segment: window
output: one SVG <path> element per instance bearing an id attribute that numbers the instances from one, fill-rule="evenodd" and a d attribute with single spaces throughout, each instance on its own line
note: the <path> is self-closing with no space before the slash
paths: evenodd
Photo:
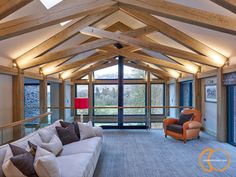
<path id="1" fill-rule="evenodd" d="M 151 84 L 151 106 L 162 106 L 166 105 L 164 103 L 164 84 Z M 152 108 L 151 110 L 151 114 L 163 115 L 164 113 L 164 108 Z"/>
<path id="2" fill-rule="evenodd" d="M 146 105 L 146 85 L 144 84 L 125 84 L 124 87 L 124 107 L 127 106 L 141 106 L 145 107 Z M 124 110 L 124 115 L 145 115 L 145 108 L 127 108 L 125 109 Z"/>
<path id="3" fill-rule="evenodd" d="M 104 106 L 118 106 L 118 85 L 94 85 L 94 105 L 95 107 Z M 117 115 L 118 113 L 118 109 L 116 108 L 102 108 L 100 109 L 94 109 L 94 115 Z"/>
<path id="4" fill-rule="evenodd" d="M 94 72 L 94 78 L 97 79 L 118 79 L 118 65 L 116 65 L 114 66 L 109 67 L 102 69 L 98 70 Z"/>
<path id="5" fill-rule="evenodd" d="M 88 98 L 88 85 L 83 85 L 77 84 L 76 87 L 76 95 L 74 95 L 78 98 L 83 97 Z M 84 109 L 83 112 L 84 115 L 88 115 L 88 109 Z M 80 115 L 80 111 L 78 109 L 77 111 L 77 115 Z"/>
<path id="6" fill-rule="evenodd" d="M 192 106 L 192 82 L 190 81 L 186 81 L 188 82 L 181 82 L 180 87 L 180 106 Z"/>
<path id="7" fill-rule="evenodd" d="M 143 70 L 138 69 L 127 66 L 124 66 L 124 79 L 144 79 L 145 77 L 145 71 Z"/>

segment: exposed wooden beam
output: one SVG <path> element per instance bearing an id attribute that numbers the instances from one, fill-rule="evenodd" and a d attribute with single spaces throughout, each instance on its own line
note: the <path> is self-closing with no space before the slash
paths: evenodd
<path id="1" fill-rule="evenodd" d="M 214 57 L 216 57 L 223 61 L 221 62 L 224 64 L 227 59 L 228 61 L 227 57 L 224 56 L 218 52 L 212 49 L 206 45 L 195 39 L 183 32 L 153 16 L 149 14 L 138 11 L 133 10 L 129 8 L 124 8 L 123 10 L 128 14 L 139 20 L 148 25 L 155 27 L 158 31 L 176 41 L 181 44 L 197 53 L 207 56 L 214 59 Z M 214 62 L 214 60 L 211 61 Z"/>
<path id="2" fill-rule="evenodd" d="M 82 67 L 82 66 L 93 63 L 98 61 L 107 59 L 112 58 L 116 56 L 116 54 L 112 54 L 111 52 L 111 54 L 102 52 L 98 52 L 100 53 L 97 53 L 91 56 L 84 59 L 79 60 L 65 65 L 62 65 L 53 69 L 52 70 L 52 71 L 47 73 L 47 75 L 50 75 L 61 72 L 61 71 L 65 71 L 70 69 Z"/>
<path id="3" fill-rule="evenodd" d="M 139 60 L 149 63 L 168 68 L 180 71 L 187 73 L 194 74 L 191 70 L 189 70 L 185 67 L 181 65 L 174 63 L 170 62 L 160 59 L 156 58 L 143 55 L 135 53 L 131 53 L 127 52 L 119 51 L 119 54 L 131 60 Z"/>
<path id="4" fill-rule="evenodd" d="M 234 13 L 236 13 L 236 1 L 234 0 L 210 0 L 213 2 L 225 8 Z"/>
<path id="5" fill-rule="evenodd" d="M 218 67 L 222 66 L 218 63 L 213 63 L 211 58 L 201 55 L 200 55 L 185 51 L 174 48 L 159 44 L 150 42 L 148 42 L 133 38 L 123 34 L 119 34 L 99 29 L 92 27 L 87 27 L 82 30 L 81 29 L 81 33 L 88 35 L 97 37 L 102 38 L 106 38 L 121 42 L 126 44 L 133 45 L 139 47 L 141 47 L 148 50 L 155 51 L 160 53 L 177 57 L 188 60 L 207 65 L 214 67 Z"/>
<path id="6" fill-rule="evenodd" d="M 63 58 L 68 57 L 74 56 L 77 54 L 85 52 L 92 50 L 108 45 L 116 43 L 117 42 L 111 39 L 98 39 L 98 40 L 82 44 L 80 46 L 63 50 L 61 51 L 49 53 L 42 56 L 36 58 L 24 64 L 24 66 L 20 68 L 23 69 L 27 69 L 44 64 L 50 62 Z M 126 34 L 128 36 L 137 37 L 137 36 L 146 34 L 151 32 L 152 30 L 153 32 L 153 27 L 148 27 L 145 27 L 130 31 L 123 33 Z"/>
<path id="7" fill-rule="evenodd" d="M 217 69 L 212 69 L 214 70 L 211 70 L 203 72 L 197 74 L 197 78 L 201 79 L 211 77 L 213 77 L 217 75 Z"/>
<path id="8" fill-rule="evenodd" d="M 0 20 L 4 18 L 13 13 L 19 9 L 33 1 L 34 0 L 1 0 L 0 3 Z"/>
<path id="9" fill-rule="evenodd" d="M 85 1 L 79 1 L 81 2 L 76 1 L 72 3 L 71 2 L 71 7 L 58 8 L 54 10 L 54 9 L 49 10 L 47 13 L 41 14 L 35 14 L 31 16 L 24 17 L 17 19 L 13 20 L 0 24 L 0 40 L 6 39 L 12 37 L 22 34 L 37 30 L 53 25 L 69 20 L 87 15 L 92 13 L 96 14 L 95 13 L 103 11 L 108 8 L 109 8 L 117 3 L 117 2 L 110 1 L 106 0 L 87 0 Z"/>
<path id="10" fill-rule="evenodd" d="M 98 62 L 91 66 L 85 69 L 79 70 L 71 74 L 71 75 L 66 79 L 71 78 L 72 81 L 76 81 L 75 80 L 80 78 L 85 75 L 91 72 L 102 69 L 108 67 L 113 66 L 117 64 L 117 62 L 118 61 L 114 60 L 110 62 L 108 62 L 102 61 Z"/>
<path id="11" fill-rule="evenodd" d="M 115 9 L 113 8 L 108 8 L 110 9 L 104 11 L 97 14 L 95 14 L 89 15 L 79 20 L 63 30 L 56 34 L 51 37 L 33 48 L 17 58 L 16 61 L 18 65 L 20 68 L 24 66 L 24 63 L 26 63 L 34 58 L 44 54 L 49 51 L 61 44 L 70 39 L 79 33 L 81 29 L 90 25 L 92 25 L 99 21 L 100 20 L 115 12 Z"/>
<path id="12" fill-rule="evenodd" d="M 18 75 L 18 69 L 16 68 L 12 68 L 0 65 L 0 74 L 13 75 Z"/>
<path id="13" fill-rule="evenodd" d="M 194 8 L 189 7 L 179 4 L 161 0 L 118 0 L 120 8 L 121 7 L 128 7 L 141 11 L 172 19 L 187 23 L 219 31 L 231 34 L 236 34 L 236 20 L 233 18 L 210 12 Z"/>

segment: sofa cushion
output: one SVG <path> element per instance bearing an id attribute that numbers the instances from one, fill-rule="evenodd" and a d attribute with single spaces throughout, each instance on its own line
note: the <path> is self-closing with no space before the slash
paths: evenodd
<path id="1" fill-rule="evenodd" d="M 51 125 L 39 130 L 38 132 L 42 140 L 42 142 L 47 143 L 49 143 L 53 136 L 53 135 L 57 135 L 57 131 L 56 131 L 55 127 L 59 127 L 57 126 L 61 127 L 60 122 L 59 124 L 60 120 L 59 120 L 55 122 Z M 39 145 L 38 143 L 37 145 Z"/>
<path id="2" fill-rule="evenodd" d="M 102 138 L 100 137 L 96 137 L 92 138 L 75 142 L 70 144 L 64 145 L 63 148 L 62 153 L 61 151 L 60 156 L 70 155 L 80 153 L 90 153 L 97 152 L 97 151 L 100 145 L 101 147 L 102 142 Z"/>
<path id="3" fill-rule="evenodd" d="M 50 141 L 49 143 L 42 143 L 40 146 L 45 149 L 57 156 L 62 150 L 63 148 L 63 146 L 61 141 L 55 134 Z"/>
<path id="4" fill-rule="evenodd" d="M 80 139 L 82 140 L 90 138 L 97 136 L 96 135 L 93 129 L 92 123 L 90 120 L 88 123 L 84 123 L 78 122 L 80 133 Z"/>
<path id="5" fill-rule="evenodd" d="M 11 143 L 12 144 L 16 146 L 20 147 L 27 150 L 28 151 L 30 150 L 28 145 L 28 141 L 29 141 L 34 144 L 39 145 L 43 142 L 42 141 L 38 133 L 39 132 L 35 132 L 33 133 L 32 133 L 16 141 Z"/>
<path id="6" fill-rule="evenodd" d="M 6 177 L 17 176 L 22 176 L 37 177 L 37 175 L 34 169 L 33 162 L 34 164 L 34 156 L 29 152 L 21 148 L 10 144 L 5 156 L 4 162 L 2 166 L 3 171 Z"/>
<path id="7" fill-rule="evenodd" d="M 60 122 L 60 123 L 63 128 L 67 128 L 69 125 L 73 125 L 75 130 L 75 132 L 79 139 L 80 139 L 80 133 L 78 123 L 76 121 L 72 123 L 61 121 Z"/>
<path id="8" fill-rule="evenodd" d="M 86 177 L 90 176 L 92 170 L 93 171 L 94 171 L 93 162 L 94 159 L 93 158 L 92 153 L 78 153 L 80 154 L 76 154 L 65 156 L 61 156 L 56 159 L 58 164 L 61 171 L 61 177 Z"/>
<path id="9" fill-rule="evenodd" d="M 60 170 L 58 165 L 56 159 L 55 155 L 44 149 L 39 146 L 38 145 L 35 157 L 35 161 L 34 164 L 35 170 L 37 173 L 39 177 L 60 177 Z"/>
<path id="10" fill-rule="evenodd" d="M 178 125 L 183 125 L 184 123 L 192 120 L 194 114 L 193 113 L 191 114 L 181 114 L 179 120 L 178 121 Z"/>
<path id="11" fill-rule="evenodd" d="M 79 139 L 76 134 L 75 131 L 74 127 L 73 125 L 69 125 L 69 126 L 65 128 L 61 127 L 56 127 L 56 130 L 61 141 L 63 145 L 64 145 L 74 142 L 79 141 Z"/>
<path id="12" fill-rule="evenodd" d="M 172 125 L 167 125 L 166 129 L 172 131 L 176 133 L 182 134 L 183 132 L 183 126 L 182 125 L 174 124 L 170 124 Z"/>
<path id="13" fill-rule="evenodd" d="M 93 130 L 96 136 L 99 137 L 103 137 L 103 129 L 100 127 L 93 127 Z"/>

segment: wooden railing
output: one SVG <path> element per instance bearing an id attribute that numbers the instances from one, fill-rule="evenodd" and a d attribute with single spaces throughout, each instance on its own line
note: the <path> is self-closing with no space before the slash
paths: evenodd
<path id="1" fill-rule="evenodd" d="M 6 129 L 13 128 L 17 126 L 21 126 L 25 124 L 26 123 L 32 122 L 36 120 L 38 120 L 40 121 L 38 122 L 43 121 L 41 120 L 45 118 L 51 114 L 51 112 L 48 112 L 44 113 L 40 115 L 35 116 L 30 118 L 26 118 L 26 119 L 10 123 L 4 124 L 5 125 L 0 125 L 1 139 L 1 144 L 5 143 L 4 142 L 4 129 Z"/>

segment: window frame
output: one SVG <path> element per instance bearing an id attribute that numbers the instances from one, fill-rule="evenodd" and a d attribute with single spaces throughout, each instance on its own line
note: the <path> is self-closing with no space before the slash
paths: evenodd
<path id="1" fill-rule="evenodd" d="M 88 87 L 88 96 L 89 94 L 89 84 L 83 83 L 76 83 L 75 86 L 75 98 L 77 98 L 77 85 L 87 85 Z M 89 116 L 89 110 L 88 108 L 88 113 L 86 114 L 87 113 L 83 113 L 84 116 Z M 75 115 L 78 116 L 79 116 L 81 115 L 77 113 L 77 108 L 75 111 Z"/>
<path id="2" fill-rule="evenodd" d="M 112 83 L 93 83 L 92 86 L 93 84 L 92 90 L 93 88 L 93 107 L 95 107 L 95 91 L 94 93 L 95 89 L 95 86 L 98 85 L 117 85 L 117 89 L 118 88 L 118 84 Z M 95 116 L 100 117 L 104 116 L 113 117 L 118 117 L 118 108 L 114 108 L 115 109 L 117 109 L 117 114 L 110 115 L 102 114 L 99 115 L 95 114 L 95 109 L 92 110 L 92 115 Z M 117 103 L 117 107 L 118 107 L 118 101 Z M 103 80 L 105 79 L 100 79 Z M 107 81 L 106 78 L 105 80 Z M 117 96 L 118 98 L 118 95 Z"/>
<path id="3" fill-rule="evenodd" d="M 144 93 L 145 97 L 145 107 L 147 107 L 147 83 L 124 83 L 124 87 L 126 85 L 144 85 L 145 87 L 144 86 L 145 90 L 145 95 Z M 143 114 L 127 114 L 123 113 L 124 118 L 126 115 L 126 117 L 131 116 L 138 116 L 136 117 L 141 116 L 147 116 L 147 108 L 143 108 L 145 109 L 145 113 Z M 125 109 L 134 109 L 136 108 L 123 108 L 123 112 L 125 112 Z M 123 89 L 124 91 L 126 90 L 124 89 Z M 123 96 L 124 98 L 124 93 Z M 140 80 L 139 78 L 138 80 Z M 125 107 L 125 105 L 123 106 Z M 142 109 L 141 107 L 140 109 Z"/>
<path id="4" fill-rule="evenodd" d="M 163 104 L 164 102 L 163 106 L 167 105 L 166 104 L 165 99 L 166 101 L 165 96 L 166 95 L 165 91 L 166 93 L 165 88 L 166 87 L 165 83 L 150 83 L 150 106 L 152 106 L 152 102 L 151 98 L 152 92 L 152 85 L 163 85 Z M 153 116 L 164 116 L 165 114 L 165 108 L 160 108 L 158 109 L 163 109 L 163 114 L 158 114 L 152 113 L 152 109 L 154 108 L 151 108 L 150 111 L 150 115 Z"/>

